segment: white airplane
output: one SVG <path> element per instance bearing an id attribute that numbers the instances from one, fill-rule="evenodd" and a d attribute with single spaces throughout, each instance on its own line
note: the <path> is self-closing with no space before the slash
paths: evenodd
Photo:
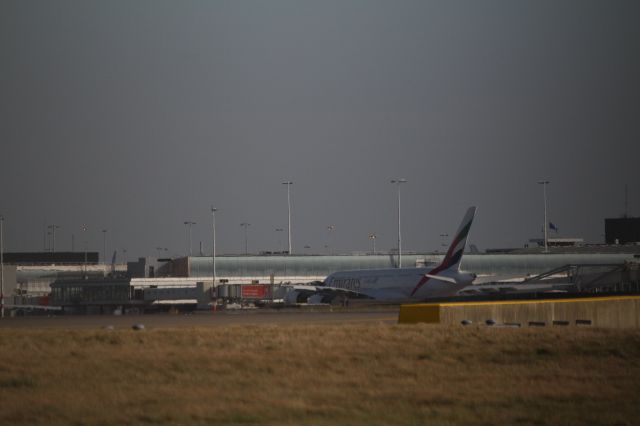
<path id="1" fill-rule="evenodd" d="M 460 271 L 460 265 L 470 228 L 476 211 L 476 207 L 470 207 L 467 211 L 441 264 L 417 268 L 397 268 L 356 270 L 335 272 L 327 277 L 321 285 L 296 285 L 286 294 L 285 303 L 307 302 L 312 303 L 328 302 L 337 298 L 365 298 L 388 301 L 418 301 L 433 297 L 442 297 L 454 295 L 460 290 L 469 285 L 476 279 L 476 274 Z"/>

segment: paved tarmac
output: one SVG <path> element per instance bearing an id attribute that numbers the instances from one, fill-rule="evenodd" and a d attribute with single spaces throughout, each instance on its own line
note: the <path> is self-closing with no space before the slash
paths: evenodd
<path id="1" fill-rule="evenodd" d="M 270 311 L 262 310 L 221 311 L 214 314 L 202 312 L 190 314 L 172 314 L 164 313 L 140 315 L 68 315 L 12 317 L 0 319 L 0 328 L 19 328 L 42 329 L 50 328 L 63 329 L 96 329 L 112 326 L 117 329 L 130 327 L 135 324 L 143 324 L 146 329 L 151 329 L 185 327 L 208 327 L 246 325 L 284 325 L 307 324 L 340 324 L 377 323 L 396 324 L 398 320 L 398 309 L 387 310 L 355 311 L 324 312 L 297 310 Z"/>

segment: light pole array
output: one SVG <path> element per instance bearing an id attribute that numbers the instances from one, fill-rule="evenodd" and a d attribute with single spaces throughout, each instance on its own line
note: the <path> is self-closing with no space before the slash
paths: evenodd
<path id="1" fill-rule="evenodd" d="M 250 225 L 252 224 L 245 222 L 241 223 L 240 226 L 244 228 L 244 241 L 245 251 L 245 255 L 248 255 L 248 235 L 247 230 Z"/>
<path id="2" fill-rule="evenodd" d="M 547 192 L 546 188 L 550 181 L 546 180 L 542 180 L 537 182 L 543 186 L 544 209 L 544 222 L 543 226 L 544 234 L 544 252 L 548 254 L 548 232 L 547 209 Z"/>
<path id="3" fill-rule="evenodd" d="M 185 221 L 184 224 L 188 229 L 188 236 L 189 252 L 189 256 L 192 256 L 192 235 L 191 228 L 193 227 L 191 226 L 196 224 L 196 222 L 190 221 Z"/>
<path id="4" fill-rule="evenodd" d="M 287 189 L 288 209 L 288 254 L 292 256 L 292 249 L 291 226 L 291 204 L 290 191 L 291 185 L 294 183 L 291 181 L 286 181 L 281 183 L 284 185 L 287 185 Z"/>
<path id="5" fill-rule="evenodd" d="M 401 234 L 401 193 L 400 188 L 401 184 L 405 183 L 408 181 L 402 177 L 398 179 L 393 179 L 389 182 L 396 184 L 397 188 L 398 208 L 398 268 L 402 268 L 402 257 Z"/>

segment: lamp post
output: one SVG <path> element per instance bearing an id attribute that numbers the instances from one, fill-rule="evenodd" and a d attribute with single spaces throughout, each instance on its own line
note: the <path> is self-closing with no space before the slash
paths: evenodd
<path id="1" fill-rule="evenodd" d="M 216 272 L 216 227 L 215 212 L 218 210 L 211 205 L 212 221 L 212 279 L 213 285 L 212 289 L 215 291 Z"/>
<path id="2" fill-rule="evenodd" d="M 247 230 L 250 225 L 252 224 L 245 222 L 241 223 L 240 226 L 244 228 L 244 241 L 245 251 L 245 255 L 248 255 L 248 239 Z"/>
<path id="3" fill-rule="evenodd" d="M 103 233 L 103 263 L 105 264 L 107 263 L 106 252 L 106 237 L 107 229 L 103 229 L 101 232 Z"/>
<path id="4" fill-rule="evenodd" d="M 405 183 L 408 181 L 402 177 L 398 179 L 393 179 L 389 182 L 396 184 L 397 188 L 398 208 L 398 268 L 402 267 L 401 229 L 401 193 L 400 188 L 401 184 Z"/>
<path id="5" fill-rule="evenodd" d="M 0 318 L 4 318 L 4 271 L 3 254 L 4 250 L 3 243 L 3 230 L 4 216 L 0 214 Z"/>
<path id="6" fill-rule="evenodd" d="M 184 224 L 185 225 L 187 226 L 188 232 L 189 256 L 192 256 L 192 235 L 191 228 L 193 227 L 191 226 L 196 224 L 196 222 L 190 221 L 185 221 Z"/>
<path id="7" fill-rule="evenodd" d="M 84 278 L 87 279 L 87 258 L 88 242 L 86 238 L 86 233 L 87 229 L 86 225 L 83 225 L 82 228 L 84 240 Z"/>
<path id="8" fill-rule="evenodd" d="M 375 255 L 376 253 L 376 241 L 377 235 L 374 233 L 373 233 L 369 235 L 369 238 L 372 242 L 372 254 Z"/>
<path id="9" fill-rule="evenodd" d="M 291 206 L 290 191 L 291 185 L 294 183 L 291 181 L 286 181 L 281 183 L 284 185 L 287 185 L 287 189 L 288 211 L 288 254 L 291 255 L 292 253 L 292 249 L 291 226 Z"/>
<path id="10" fill-rule="evenodd" d="M 544 209 L 544 222 L 543 226 L 544 234 L 544 252 L 548 254 L 548 237 L 547 206 L 547 192 L 546 188 L 550 181 L 546 180 L 542 180 L 537 182 L 543 186 Z"/>
<path id="11" fill-rule="evenodd" d="M 331 251 L 331 244 L 332 240 L 331 238 L 332 234 L 335 229 L 335 225 L 328 225 L 327 228 L 328 231 L 327 244 L 328 249 L 329 247 L 328 254 L 332 254 Z"/>
<path id="12" fill-rule="evenodd" d="M 48 226 L 51 230 L 52 240 L 51 253 L 55 252 L 55 235 L 56 229 L 59 229 L 60 227 L 60 226 L 53 224 Z"/>

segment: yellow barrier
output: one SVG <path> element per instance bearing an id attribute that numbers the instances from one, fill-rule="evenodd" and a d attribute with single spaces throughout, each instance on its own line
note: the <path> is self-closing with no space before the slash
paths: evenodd
<path id="1" fill-rule="evenodd" d="M 459 324 L 464 320 L 483 324 L 488 320 L 492 320 L 497 324 L 518 324 L 522 326 L 533 325 L 576 325 L 587 324 L 603 327 L 618 327 L 623 328 L 640 326 L 640 296 L 613 296 L 605 297 L 570 299 L 542 300 L 527 300 L 484 302 L 467 302 L 400 305 L 399 323 L 414 323 Z"/>

